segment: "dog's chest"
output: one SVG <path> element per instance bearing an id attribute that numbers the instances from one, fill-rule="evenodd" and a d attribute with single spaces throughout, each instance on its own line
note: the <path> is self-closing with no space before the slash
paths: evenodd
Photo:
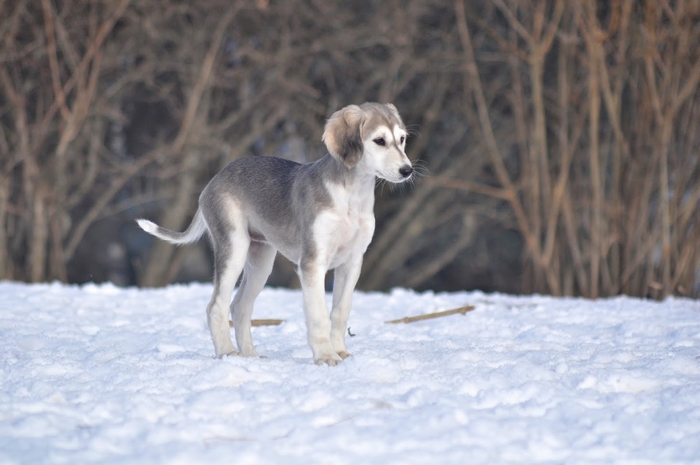
<path id="1" fill-rule="evenodd" d="M 339 215 L 332 228 L 331 228 L 328 246 L 328 251 L 329 267 L 333 268 L 348 261 L 351 257 L 361 256 L 365 251 L 371 239 L 374 228 L 374 218 L 371 214 L 369 216 L 358 211 L 350 211 L 345 215 Z"/>
<path id="2" fill-rule="evenodd" d="M 373 196 L 366 195 L 362 196 L 354 195 L 344 190 L 339 189 L 332 192 L 333 204 L 332 208 L 320 215 L 316 230 L 319 249 L 324 250 L 330 269 L 345 262 L 352 256 L 361 256 L 368 246 L 374 231 Z"/>

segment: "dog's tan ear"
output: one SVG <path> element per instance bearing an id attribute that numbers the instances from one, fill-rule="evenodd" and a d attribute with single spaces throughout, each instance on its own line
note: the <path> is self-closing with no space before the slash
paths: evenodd
<path id="1" fill-rule="evenodd" d="M 361 129 L 365 119 L 365 115 L 362 109 L 358 106 L 354 105 L 350 105 L 334 113 L 327 121 L 322 138 L 330 154 L 343 163 L 349 169 L 354 167 L 359 161 L 362 155 L 364 148 L 361 133 Z"/>

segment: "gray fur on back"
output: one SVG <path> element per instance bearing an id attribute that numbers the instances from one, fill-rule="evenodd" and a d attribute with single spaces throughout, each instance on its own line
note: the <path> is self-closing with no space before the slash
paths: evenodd
<path id="1" fill-rule="evenodd" d="M 269 243 L 292 262 L 298 263 L 301 258 L 312 259 L 314 254 L 311 230 L 314 218 L 324 209 L 333 205 L 325 183 L 341 184 L 354 178 L 355 170 L 348 167 L 328 153 L 314 163 L 301 164 L 281 158 L 256 156 L 241 158 L 230 163 L 210 181 L 200 196 L 200 208 L 209 228 L 214 244 L 227 244 L 226 236 L 235 228 L 246 227 L 251 240 Z M 380 125 L 405 127 L 394 105 L 367 102 L 359 106 L 364 115 L 364 119 L 351 143 L 360 145 L 352 149 L 363 151 L 362 140 L 368 132 Z M 226 200 L 245 204 L 246 224 L 222 223 L 226 216 L 217 213 L 226 208 Z"/>
<path id="2" fill-rule="evenodd" d="M 298 262 L 301 255 L 313 254 L 310 228 L 316 215 L 322 210 L 331 206 L 331 198 L 324 184 L 325 180 L 332 182 L 347 176 L 347 169 L 329 154 L 314 163 L 302 164 L 275 157 L 246 157 L 231 162 L 211 180 L 200 196 L 200 208 L 209 227 L 210 233 L 217 236 L 213 243 L 226 242 L 224 238 L 233 229 L 244 225 L 234 224 L 220 224 L 222 216 L 216 210 L 225 209 L 227 200 L 245 204 L 248 233 L 252 240 L 271 243 L 292 262 Z M 298 238 L 302 238 L 303 243 L 298 245 Z"/>

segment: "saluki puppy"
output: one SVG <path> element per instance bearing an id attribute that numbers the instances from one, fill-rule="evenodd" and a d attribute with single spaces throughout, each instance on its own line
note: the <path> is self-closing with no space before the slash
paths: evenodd
<path id="1" fill-rule="evenodd" d="M 391 104 L 365 103 L 359 106 L 350 105 L 334 113 L 326 123 L 322 139 L 330 153 L 313 163 L 301 164 L 274 157 L 246 157 L 231 162 L 209 182 L 199 197 L 199 207 L 189 227 L 182 233 L 170 231 L 144 219 L 137 220 L 140 227 L 156 237 L 178 245 L 194 242 L 207 231 L 212 241 L 215 258 L 214 291 L 207 309 L 207 319 L 217 357 L 232 354 L 256 356 L 251 334 L 251 318 L 254 302 L 271 272 L 277 251 L 296 264 L 302 288 L 309 344 L 316 364 L 336 365 L 349 355 L 345 342 L 345 332 L 351 306 L 352 294 L 359 277 L 364 253 L 371 241 L 375 226 L 373 209 L 376 177 L 398 184 L 411 178 L 414 169 L 405 153 L 407 131 L 395 106 Z M 326 307 L 324 281 L 327 271 L 333 269 L 334 273 L 332 308 L 330 318 Z M 229 302 L 238 351 L 233 346 L 227 317 Z M 241 271 L 244 275 L 232 304 L 230 299 Z"/>

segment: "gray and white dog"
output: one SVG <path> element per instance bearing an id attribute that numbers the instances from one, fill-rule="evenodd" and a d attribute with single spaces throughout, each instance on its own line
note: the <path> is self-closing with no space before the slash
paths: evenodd
<path id="1" fill-rule="evenodd" d="M 194 242 L 208 230 L 215 254 L 214 291 L 207 309 L 207 318 L 217 357 L 232 354 L 256 356 L 251 334 L 251 319 L 254 301 L 263 288 L 272 269 L 277 250 L 296 264 L 302 288 L 309 343 L 316 364 L 336 365 L 349 355 L 345 342 L 345 332 L 351 306 L 352 293 L 360 275 L 363 256 L 373 236 L 375 221 L 373 210 L 375 181 L 377 177 L 397 184 L 412 177 L 413 168 L 405 153 L 406 129 L 395 106 L 391 104 L 365 103 L 359 106 L 350 105 L 334 113 L 326 124 L 322 139 L 330 153 L 313 163 L 301 164 L 275 157 L 247 157 L 231 162 L 209 182 L 199 197 L 199 208 L 187 230 L 181 233 L 171 231 L 144 219 L 137 220 L 140 227 L 156 237 L 178 245 Z M 333 303 L 329 318 L 325 300 L 324 281 L 327 271 L 334 269 Z M 227 316 L 231 295 L 241 271 L 243 275 L 240 287 L 230 307 L 239 353 L 233 347 Z"/>

